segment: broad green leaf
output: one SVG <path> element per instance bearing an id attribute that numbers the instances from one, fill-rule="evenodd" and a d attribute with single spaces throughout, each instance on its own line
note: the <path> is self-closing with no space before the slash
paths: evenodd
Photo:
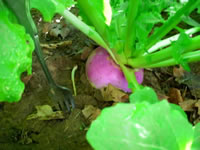
<path id="1" fill-rule="evenodd" d="M 34 45 L 32 40 L 30 36 L 29 35 L 25 33 L 25 31 L 24 27 L 12 22 L 16 20 L 13 14 L 7 10 L 7 9 L 3 4 L 1 0 L 0 2 L 0 31 L 1 35 L 0 40 L 1 41 L 0 48 L 0 82 L 0 101 L 6 101 L 11 102 L 20 100 L 22 94 L 24 89 L 24 84 L 20 79 L 21 73 L 26 71 L 30 74 L 31 73 L 32 57 L 32 53 L 34 49 Z"/>
<path id="2" fill-rule="evenodd" d="M 184 114 L 183 110 L 175 108 L 173 103 L 171 104 L 164 100 L 153 104 L 146 103 L 146 102 L 134 104 L 127 104 L 121 103 L 109 108 L 105 108 L 101 113 L 99 117 L 93 122 L 87 133 L 87 139 L 91 145 L 95 150 L 184 150 L 190 146 L 193 139 L 193 132 L 192 125 L 188 121 Z"/>
<path id="3" fill-rule="evenodd" d="M 191 150 L 199 150 L 200 148 L 200 123 L 199 123 L 195 125 L 194 128 L 194 139 L 192 145 Z"/>
<path id="4" fill-rule="evenodd" d="M 129 96 L 130 102 L 136 104 L 136 103 L 140 103 L 144 101 L 151 103 L 155 103 L 158 102 L 158 99 L 156 94 L 152 88 L 148 87 L 145 87 L 139 90 L 137 90 Z"/>
<path id="5" fill-rule="evenodd" d="M 64 11 L 65 9 L 70 7 L 74 5 L 75 3 L 75 1 L 73 0 L 30 0 L 30 7 L 33 8 L 37 9 L 41 12 L 43 16 L 45 21 L 51 21 L 52 17 L 57 13 L 60 13 Z M 45 6 L 47 7 L 44 7 Z"/>

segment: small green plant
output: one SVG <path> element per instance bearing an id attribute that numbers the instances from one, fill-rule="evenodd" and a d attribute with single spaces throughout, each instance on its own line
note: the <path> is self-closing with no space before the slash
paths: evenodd
<path id="1" fill-rule="evenodd" d="M 94 149 L 105 150 L 127 149 L 142 150 L 195 150 L 200 149 L 199 133 L 200 131 L 199 124 L 193 127 L 188 121 L 186 115 L 179 106 L 171 104 L 164 100 L 160 102 L 152 89 L 139 85 L 134 74 L 138 69 L 147 68 L 163 67 L 178 64 L 182 65 L 186 70 L 190 70 L 188 63 L 200 60 L 200 35 L 198 34 L 200 30 L 200 24 L 190 17 L 190 13 L 195 10 L 198 15 L 200 12 L 200 0 L 122 0 L 77 0 L 76 3 L 78 7 L 80 11 L 80 17 L 75 16 L 66 8 L 75 4 L 74 0 L 31 0 L 31 8 L 37 8 L 43 15 L 45 21 L 49 21 L 55 13 L 59 13 L 69 22 L 101 46 L 106 49 L 112 58 L 120 67 L 128 82 L 130 88 L 133 93 L 130 97 L 130 104 L 119 104 L 113 107 L 105 108 L 97 119 L 92 124 L 87 134 L 87 139 Z M 20 80 L 20 74 L 25 71 L 31 72 L 31 55 L 34 48 L 30 36 L 25 33 L 25 29 L 16 22 L 15 15 L 6 8 L 2 0 L 0 0 L 0 30 L 2 34 L 1 38 L 3 42 L 0 46 L 0 64 L 1 73 L 0 74 L 0 101 L 17 101 L 20 99 L 24 86 Z M 181 22 L 185 22 L 190 28 L 185 29 L 177 25 Z M 176 30 L 177 34 L 169 35 L 171 30 Z M 11 44 L 10 43 L 12 37 L 16 37 Z M 45 5 L 49 7 L 42 7 Z"/>

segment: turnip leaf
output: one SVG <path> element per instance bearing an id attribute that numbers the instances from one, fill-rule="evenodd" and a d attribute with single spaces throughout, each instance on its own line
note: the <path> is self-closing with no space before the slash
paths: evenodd
<path id="1" fill-rule="evenodd" d="M 148 87 L 145 87 L 141 89 L 136 91 L 137 92 L 132 93 L 129 98 L 131 103 L 135 103 L 134 104 L 143 102 L 144 101 L 148 102 L 153 104 L 154 103 L 158 102 L 158 99 L 156 94 L 152 88 Z"/>
<path id="2" fill-rule="evenodd" d="M 187 120 L 186 116 L 182 109 L 178 106 L 171 104 L 164 100 L 153 104 L 146 103 L 146 102 L 134 104 L 118 104 L 115 106 L 109 108 L 105 108 L 101 113 L 99 117 L 93 122 L 87 134 L 87 138 L 89 142 L 95 150 L 112 150 L 128 149 L 143 150 L 172 150 L 185 149 L 191 146 L 193 138 L 194 131 L 191 124 Z"/>
<path id="3" fill-rule="evenodd" d="M 30 7 L 33 8 L 37 9 L 41 12 L 43 16 L 45 21 L 51 21 L 52 17 L 57 13 L 60 13 L 64 11 L 65 9 L 70 7 L 74 5 L 75 3 L 75 1 L 73 0 L 30 0 Z M 49 7 L 44 7 L 44 6 L 48 6 Z"/>
<path id="4" fill-rule="evenodd" d="M 194 150 L 199 150 L 200 146 L 200 123 L 199 123 L 195 125 L 194 128 L 194 138 L 191 149 Z"/>
<path id="5" fill-rule="evenodd" d="M 185 70 L 190 71 L 190 68 L 188 64 L 186 59 L 183 59 L 182 54 L 185 53 L 186 48 L 191 42 L 191 40 L 188 35 L 182 32 L 179 37 L 177 41 L 173 43 L 175 44 L 172 45 L 173 48 L 172 55 L 177 62 L 182 65 L 182 66 Z"/>
<path id="6" fill-rule="evenodd" d="M 27 71 L 29 75 L 31 73 L 32 57 L 32 53 L 34 49 L 34 44 L 31 38 L 26 32 L 25 28 L 23 26 L 19 25 L 17 20 L 14 14 L 4 6 L 4 2 L 0 1 L 0 31 L 1 35 L 0 54 L 0 92 L 0 101 L 6 101 L 10 102 L 19 101 L 23 92 L 24 88 L 24 83 L 20 79 L 22 73 Z M 53 16 L 58 12 L 63 12 L 65 8 L 71 6 L 76 3 L 72 0 L 30 0 L 30 7 L 38 9 L 43 14 L 45 21 L 50 21 Z M 43 7 L 47 5 L 49 7 Z"/>
<path id="7" fill-rule="evenodd" d="M 32 40 L 30 36 L 26 34 L 25 29 L 23 26 L 16 24 L 16 19 L 14 15 L 3 5 L 2 1 L 0 1 L 0 11 L 1 9 L 0 16 L 0 31 L 1 35 L 0 40 L 1 41 L 0 48 L 0 82 L 0 101 L 6 101 L 11 102 L 20 100 L 22 94 L 24 89 L 24 84 L 20 79 L 21 73 L 26 71 L 30 74 L 31 73 L 32 57 L 32 53 L 34 49 L 34 45 Z"/>

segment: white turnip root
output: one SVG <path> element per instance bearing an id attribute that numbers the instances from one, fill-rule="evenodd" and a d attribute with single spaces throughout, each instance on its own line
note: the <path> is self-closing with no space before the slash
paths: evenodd
<path id="1" fill-rule="evenodd" d="M 131 92 L 131 91 L 128 87 L 128 83 L 123 73 L 120 68 L 112 59 L 109 54 L 104 48 L 100 47 L 96 48 L 89 57 L 86 64 L 86 74 L 88 79 L 92 85 L 93 86 L 98 89 L 108 86 L 108 84 L 110 84 L 126 92 Z M 138 70 L 140 71 L 135 72 L 136 78 L 139 84 L 141 84 L 143 80 L 143 69 Z"/>

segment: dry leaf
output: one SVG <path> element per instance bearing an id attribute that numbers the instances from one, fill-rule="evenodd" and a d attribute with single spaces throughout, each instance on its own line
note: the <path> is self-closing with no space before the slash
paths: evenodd
<path id="1" fill-rule="evenodd" d="M 195 104 L 195 105 L 198 109 L 198 115 L 200 115 L 200 100 L 198 100 Z"/>
<path id="2" fill-rule="evenodd" d="M 194 125 L 195 125 L 200 122 L 200 117 L 199 117 L 193 121 Z"/>
<path id="3" fill-rule="evenodd" d="M 104 99 L 104 101 L 109 101 L 120 102 L 124 102 L 128 100 L 126 99 L 128 96 L 128 95 L 119 89 L 115 87 L 110 84 L 105 88 L 101 89 L 101 92 Z"/>
<path id="4" fill-rule="evenodd" d="M 170 103 L 179 104 L 181 102 L 183 102 L 183 98 L 182 98 L 180 90 L 179 90 L 175 88 L 170 88 L 168 96 L 169 96 L 168 100 Z"/>
<path id="5" fill-rule="evenodd" d="M 49 32 L 50 26 L 52 24 L 48 23 L 44 23 L 42 30 L 42 33 L 45 34 Z"/>
<path id="6" fill-rule="evenodd" d="M 185 70 L 180 66 L 179 68 L 175 67 L 173 69 L 173 73 L 174 77 L 175 77 L 179 78 L 184 76 L 185 72 Z"/>
<path id="7" fill-rule="evenodd" d="M 72 44 L 72 41 L 70 40 L 65 40 L 67 41 L 63 41 L 55 43 L 47 43 L 49 44 L 45 43 L 41 43 L 40 46 L 45 49 L 55 49 L 59 47 L 64 47 L 68 46 Z"/>
<path id="8" fill-rule="evenodd" d="M 52 23 L 49 27 L 49 35 L 53 37 L 62 37 L 60 38 L 64 39 L 69 35 L 70 31 L 70 30 L 67 26 L 66 24 Z"/>
<path id="9" fill-rule="evenodd" d="M 93 48 L 91 47 L 87 47 L 86 45 L 83 49 L 83 51 L 81 55 L 81 60 L 86 60 L 91 52 Z"/>
<path id="10" fill-rule="evenodd" d="M 196 102 L 198 101 L 196 100 L 186 100 L 180 103 L 179 104 L 181 108 L 185 111 L 194 111 L 194 107 Z"/>
<path id="11" fill-rule="evenodd" d="M 23 77 L 22 76 L 22 80 L 21 78 L 22 82 L 24 82 L 26 86 L 32 77 L 32 75 L 28 75 Z"/>
<path id="12" fill-rule="evenodd" d="M 159 100 L 163 100 L 166 99 L 166 100 L 170 97 L 168 96 L 167 96 L 161 93 L 157 93 L 158 98 Z"/>
<path id="13" fill-rule="evenodd" d="M 41 106 L 36 106 L 37 113 L 29 115 L 27 118 L 27 120 L 36 119 L 43 120 L 47 120 L 60 119 L 64 119 L 64 115 L 63 115 L 62 111 L 56 111 L 54 112 L 51 107 L 52 106 L 47 105 L 43 105 Z"/>
<path id="14" fill-rule="evenodd" d="M 100 109 L 91 105 L 85 105 L 84 110 L 83 108 L 82 112 L 85 118 L 89 120 L 91 122 L 94 120 L 100 115 L 101 111 Z"/>

